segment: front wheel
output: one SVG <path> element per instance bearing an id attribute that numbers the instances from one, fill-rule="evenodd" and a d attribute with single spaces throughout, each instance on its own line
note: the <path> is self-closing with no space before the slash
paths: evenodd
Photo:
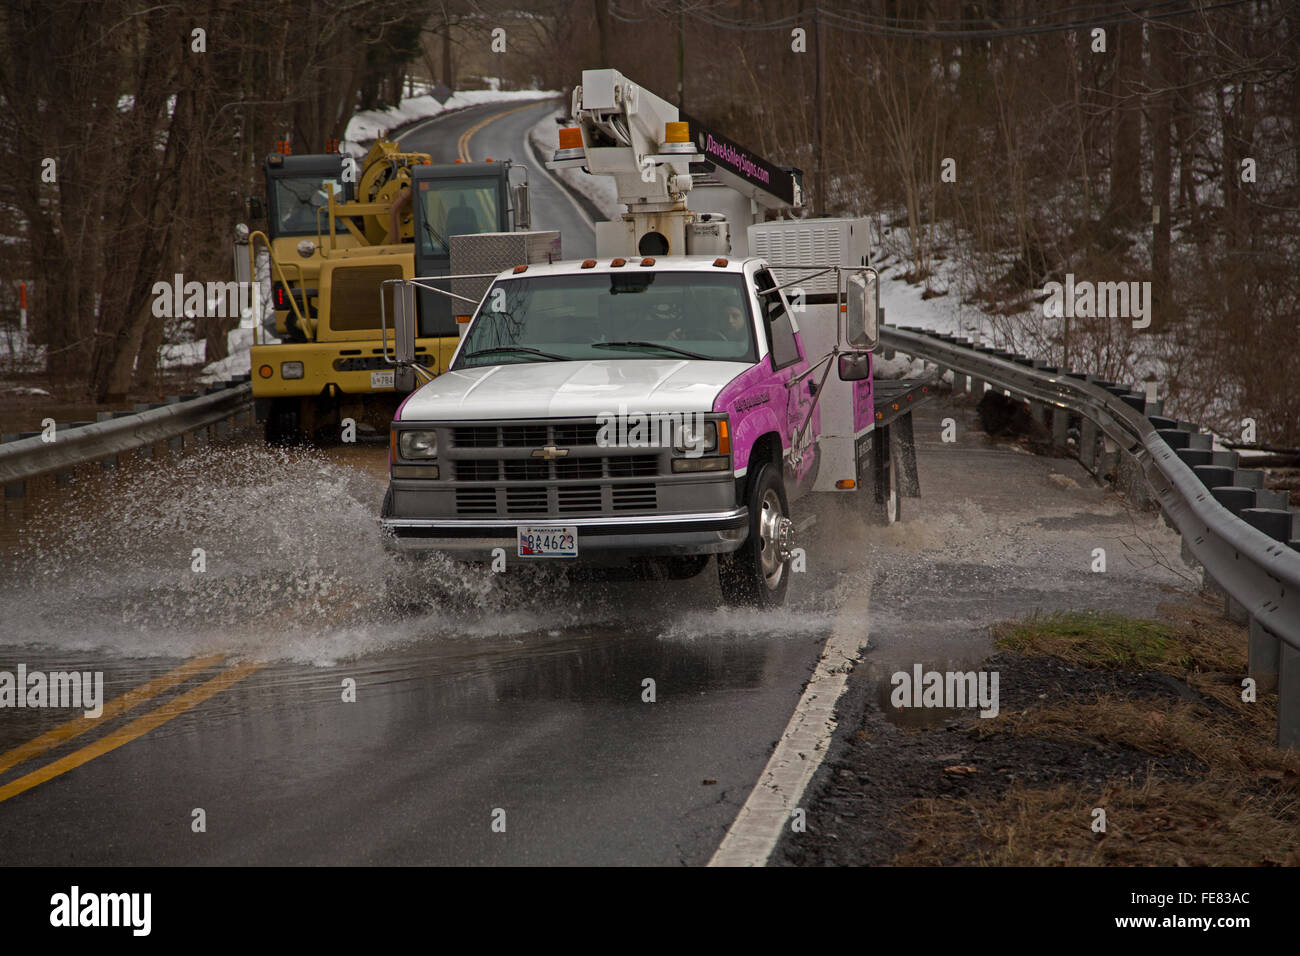
<path id="1" fill-rule="evenodd" d="M 788 516 L 788 504 L 779 466 L 769 462 L 762 465 L 752 479 L 747 497 L 750 524 L 748 537 L 742 548 L 733 553 L 718 555 L 719 581 L 724 600 L 730 605 L 762 608 L 779 606 L 784 603 L 790 572 L 794 533 L 793 524 Z"/>

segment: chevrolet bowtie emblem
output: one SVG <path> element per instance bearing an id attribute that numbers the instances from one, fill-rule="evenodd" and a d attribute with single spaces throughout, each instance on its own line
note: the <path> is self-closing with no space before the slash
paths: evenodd
<path id="1" fill-rule="evenodd" d="M 532 457 L 550 460 L 567 456 L 570 451 L 566 448 L 559 448 L 552 445 L 548 445 L 532 451 Z"/>

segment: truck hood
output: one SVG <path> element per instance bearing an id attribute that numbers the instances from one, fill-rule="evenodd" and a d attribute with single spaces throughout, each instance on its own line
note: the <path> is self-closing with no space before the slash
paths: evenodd
<path id="1" fill-rule="evenodd" d="M 745 363 L 680 359 L 613 359 L 563 362 L 539 361 L 446 372 L 411 394 L 398 414 L 401 421 L 443 421 L 561 417 L 593 417 L 604 414 L 690 412 L 710 412 L 718 394 L 727 383 L 751 367 Z"/>

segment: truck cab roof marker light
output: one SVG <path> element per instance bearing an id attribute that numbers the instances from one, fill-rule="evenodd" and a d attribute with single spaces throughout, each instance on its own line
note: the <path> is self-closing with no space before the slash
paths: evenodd
<path id="1" fill-rule="evenodd" d="M 528 265 L 524 264 L 520 264 L 515 266 L 513 270 L 513 274 L 520 274 L 526 271 Z"/>
<path id="2" fill-rule="evenodd" d="M 652 257 L 644 257 L 640 262 L 640 266 L 645 267 L 655 266 L 655 259 Z"/>
<path id="3" fill-rule="evenodd" d="M 461 324 L 468 324 L 471 320 L 472 316 L 468 314 L 459 314 L 455 316 L 456 323 Z"/>
<path id="4" fill-rule="evenodd" d="M 626 264 L 626 260 L 622 258 L 615 258 L 611 260 L 610 267 L 613 268 L 618 268 L 622 267 Z"/>
<path id="5" fill-rule="evenodd" d="M 594 268 L 596 264 L 596 259 L 585 259 L 581 264 L 581 268 L 585 269 Z"/>
<path id="6" fill-rule="evenodd" d="M 714 259 L 713 266 L 720 268 L 725 268 L 728 264 L 728 260 L 723 257 L 719 257 Z"/>

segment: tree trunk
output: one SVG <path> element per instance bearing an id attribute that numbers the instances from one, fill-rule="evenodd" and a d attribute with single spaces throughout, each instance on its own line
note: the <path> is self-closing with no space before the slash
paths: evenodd
<path id="1" fill-rule="evenodd" d="M 597 32 L 598 58 L 598 68 L 606 68 L 611 66 L 610 51 L 610 26 L 608 8 L 608 0 L 593 0 L 594 9 Z"/>
<path id="2" fill-rule="evenodd" d="M 1126 22 L 1117 28 L 1118 60 L 1112 90 L 1114 109 L 1112 150 L 1110 160 L 1110 214 L 1124 221 L 1132 220 L 1140 216 L 1142 205 L 1141 184 L 1141 115 L 1136 89 L 1140 81 L 1141 63 L 1142 25 L 1138 22 Z"/>
<path id="3" fill-rule="evenodd" d="M 1155 331 L 1164 331 L 1169 311 L 1171 215 L 1170 204 L 1172 95 L 1170 88 L 1172 70 L 1168 67 L 1173 54 L 1170 49 L 1175 34 L 1152 25 L 1150 38 L 1152 71 L 1152 85 L 1156 90 L 1152 111 L 1152 201 L 1153 211 L 1152 261 L 1153 304 L 1152 326 Z"/>

